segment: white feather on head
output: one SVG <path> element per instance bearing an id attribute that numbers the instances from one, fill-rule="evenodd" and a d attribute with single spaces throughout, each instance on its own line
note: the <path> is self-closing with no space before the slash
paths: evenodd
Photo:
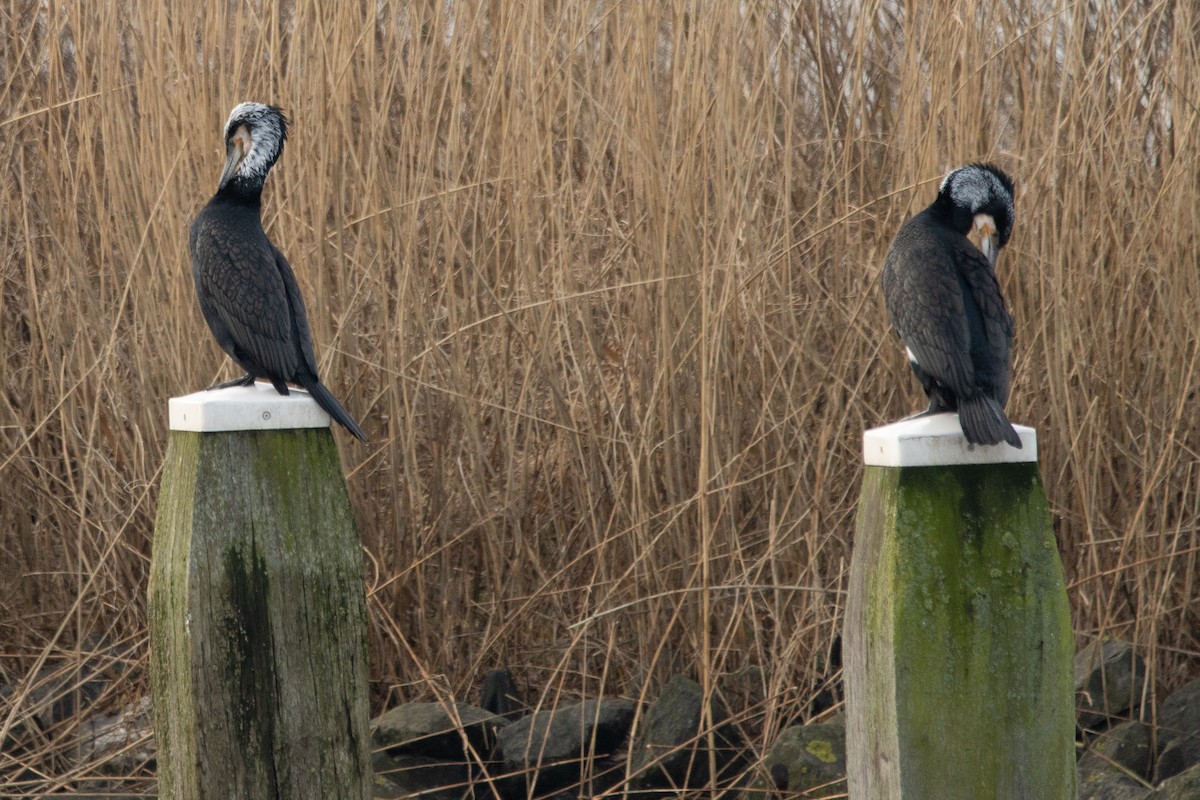
<path id="1" fill-rule="evenodd" d="M 287 137 L 288 120 L 278 107 L 254 102 L 241 102 L 233 108 L 226 123 L 224 131 L 227 143 L 240 127 L 245 126 L 249 134 L 249 144 L 234 174 L 242 177 L 255 177 L 264 178 L 280 155 Z"/>

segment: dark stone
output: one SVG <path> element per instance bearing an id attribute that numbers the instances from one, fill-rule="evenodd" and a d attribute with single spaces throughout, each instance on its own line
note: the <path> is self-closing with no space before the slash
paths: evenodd
<path id="1" fill-rule="evenodd" d="M 128 664 L 136 662 L 137 656 L 130 644 L 114 645 L 101 636 L 90 635 L 81 644 L 81 652 L 90 654 L 81 662 L 66 661 L 62 666 L 45 667 L 38 672 L 23 702 L 23 707 L 31 709 L 42 729 L 48 730 L 64 720 L 75 718 L 93 705 L 108 689 L 113 680 L 123 677 L 128 669 Z"/>
<path id="2" fill-rule="evenodd" d="M 1150 739 L 1150 728 L 1137 720 L 1119 724 L 1095 737 L 1080 759 L 1078 767 L 1081 780 L 1093 774 L 1113 771 L 1114 764 L 1126 769 L 1141 779 L 1149 779 L 1151 746 Z"/>
<path id="3" fill-rule="evenodd" d="M 1200 796 L 1200 764 L 1196 764 L 1185 771 L 1161 783 L 1153 794 L 1149 795 L 1148 800 L 1197 800 Z"/>
<path id="4" fill-rule="evenodd" d="M 1148 800 L 1152 791 L 1132 778 L 1114 770 L 1093 773 L 1087 776 L 1079 775 L 1077 787 L 1077 800 Z"/>
<path id="5" fill-rule="evenodd" d="M 32 769 L 17 768 L 22 764 L 36 765 L 40 759 L 29 755 L 44 750 L 48 735 L 42 730 L 42 720 L 53 720 L 63 714 L 81 709 L 71 747 L 62 751 L 66 764 L 85 767 L 87 776 L 74 783 L 75 790 L 92 793 L 69 796 L 83 800 L 97 800 L 101 797 L 124 800 L 134 796 L 126 793 L 131 784 L 143 783 L 155 770 L 155 745 L 150 717 L 150 698 L 143 696 L 131 705 L 111 714 L 102 714 L 90 708 L 106 683 L 93 661 L 80 670 L 72 669 L 70 673 L 87 681 L 80 689 L 81 703 L 52 701 L 57 690 L 39 678 L 15 715 L 0 749 L 5 754 L 0 762 L 12 768 L 6 773 L 0 768 L 0 784 L 15 791 L 20 787 L 30 794 L 47 783 L 46 776 Z M 7 684 L 0 684 L 0 708 L 10 707 L 16 697 L 15 690 Z M 55 684 L 62 672 L 43 670 L 40 674 Z M 100 776 L 117 778 L 103 781 Z M 4 716 L 0 712 L 0 728 Z"/>
<path id="6" fill-rule="evenodd" d="M 759 797 L 769 786 L 790 792 L 800 792 L 820 788 L 820 796 L 844 796 L 847 790 L 845 781 L 847 772 L 844 721 L 790 727 L 781 732 L 762 763 L 764 769 L 771 779 L 770 783 L 760 775 L 751 785 Z M 785 779 L 782 785 L 778 782 L 780 775 Z"/>
<path id="7" fill-rule="evenodd" d="M 446 707 L 440 703 L 427 702 L 403 704 L 394 708 L 372 721 L 372 751 L 381 751 L 390 756 L 412 755 L 466 762 L 473 760 L 464 745 L 463 733 L 479 758 L 487 759 L 491 753 L 497 732 L 510 723 L 506 720 L 474 706 L 466 704 L 451 704 L 462 726 L 461 731 Z"/>
<path id="8" fill-rule="evenodd" d="M 76 757 L 80 762 L 92 765 L 95 771 L 105 775 L 130 776 L 150 774 L 155 766 L 156 753 L 151 716 L 151 698 L 144 696 L 132 705 L 113 714 L 92 713 L 80 723 L 77 735 Z"/>
<path id="9" fill-rule="evenodd" d="M 580 791 L 575 793 L 574 800 L 580 797 L 594 797 L 605 793 L 622 783 L 625 779 L 628 764 L 625 751 L 619 751 L 606 757 L 596 759 L 593 763 L 590 782 Z"/>
<path id="10" fill-rule="evenodd" d="M 44 740 L 41 727 L 36 716 L 24 712 L 24 707 L 15 717 L 0 745 L 0 753 L 13 757 L 19 757 L 31 752 Z M 39 776 L 31 770 L 21 770 L 6 776 L 6 779 L 18 783 L 33 782 L 39 780 Z M 7 684 L 0 684 L 0 708 L 11 708 L 16 690 Z M 23 758 L 6 758 L 2 761 L 16 765 L 30 760 Z"/>
<path id="11" fill-rule="evenodd" d="M 499 731 L 497 751 L 506 772 L 521 774 L 534 794 L 541 794 L 565 787 L 580 780 L 585 762 L 612 754 L 626 740 L 637 708 L 633 702 L 616 698 L 589 699 L 578 704 L 540 711 L 510 724 Z"/>
<path id="12" fill-rule="evenodd" d="M 1093 729 L 1113 721 L 1118 721 L 1121 715 L 1137 708 L 1140 703 L 1146 674 L 1145 663 L 1129 643 L 1115 640 L 1096 640 L 1080 650 L 1075 656 L 1075 685 L 1077 709 L 1077 725 L 1082 729 Z"/>
<path id="13" fill-rule="evenodd" d="M 525 716 L 528 710 L 511 672 L 505 669 L 491 671 L 485 675 L 481 688 L 480 707 L 489 712 L 513 721 Z"/>
<path id="14" fill-rule="evenodd" d="M 677 675 L 668 682 L 659 698 L 648 708 L 640 735 L 631 755 L 633 777 L 630 782 L 630 789 L 647 798 L 661 798 L 664 790 L 674 790 L 707 785 L 710 778 L 709 735 L 701 717 L 704 700 L 701 685 Z M 728 713 L 723 703 L 715 697 L 709 701 L 709 721 L 714 728 L 712 739 L 715 748 L 711 759 L 717 770 L 716 781 L 727 778 L 741 766 L 741 740 L 735 728 L 728 723 Z"/>
<path id="15" fill-rule="evenodd" d="M 1161 705 L 1158 717 L 1156 779 L 1162 781 L 1182 773 L 1196 765 L 1200 765 L 1200 678 L 1186 684 L 1168 697 Z"/>
<path id="16" fill-rule="evenodd" d="M 419 756 L 390 756 L 384 753 L 375 753 L 371 759 L 374 773 L 373 798 L 396 798 L 411 797 L 426 800 L 461 800 L 466 790 L 469 773 L 467 763 L 445 761 Z"/>

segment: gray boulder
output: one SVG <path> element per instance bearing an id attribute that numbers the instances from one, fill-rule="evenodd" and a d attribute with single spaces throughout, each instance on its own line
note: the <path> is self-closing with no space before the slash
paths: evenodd
<path id="1" fill-rule="evenodd" d="M 1129 643 L 1115 640 L 1096 640 L 1083 648 L 1076 654 L 1074 667 L 1078 726 L 1082 729 L 1091 729 L 1115 719 L 1139 705 L 1146 675 L 1145 663 Z"/>
<path id="2" fill-rule="evenodd" d="M 156 753 L 151 716 L 151 698 L 144 696 L 131 705 L 113 714 L 90 714 L 80 723 L 76 753 L 79 762 L 94 765 L 99 771 L 109 775 L 129 776 L 151 772 Z"/>
<path id="3" fill-rule="evenodd" d="M 617 698 L 590 699 L 581 703 L 536 712 L 504 727 L 498 733 L 497 755 L 502 760 L 504 771 L 521 775 L 534 794 L 541 794 L 565 787 L 578 781 L 582 775 L 584 763 L 611 754 L 620 747 L 628 735 L 637 708 L 633 702 Z"/>
<path id="4" fill-rule="evenodd" d="M 1080 775 L 1077 784 L 1077 800 L 1149 800 L 1152 791 L 1134 779 L 1117 771 L 1092 772 L 1088 776 Z"/>
<path id="5" fill-rule="evenodd" d="M 394 756 L 378 753 L 373 755 L 372 762 L 374 773 L 373 798 L 388 800 L 395 798 L 419 798 L 423 800 L 461 800 L 466 792 L 468 773 L 467 763 L 442 761 L 425 757 L 404 755 Z"/>
<path id="6" fill-rule="evenodd" d="M 454 760 L 465 763 L 471 760 L 469 752 L 464 745 L 464 736 L 479 757 L 487 760 L 492 750 L 497 732 L 510 723 L 505 719 L 468 704 L 452 703 L 447 707 L 439 702 L 401 704 L 371 722 L 373 752 L 381 752 L 393 757 L 402 755 Z"/>
<path id="7" fill-rule="evenodd" d="M 1151 748 L 1149 727 L 1135 720 L 1119 724 L 1095 737 L 1078 762 L 1078 768 L 1081 781 L 1095 774 L 1112 772 L 1114 765 L 1125 769 L 1142 780 L 1149 778 Z"/>
<path id="8" fill-rule="evenodd" d="M 1149 796 L 1147 800 L 1197 800 L 1200 796 L 1200 763 L 1165 781 Z"/>
<path id="9" fill-rule="evenodd" d="M 1184 772 L 1200 763 L 1200 678 L 1188 683 L 1172 694 L 1162 703 L 1158 719 L 1158 747 L 1156 777 L 1159 782 Z M 1193 796 L 1200 798 L 1200 793 Z"/>
<path id="10" fill-rule="evenodd" d="M 793 726 L 781 732 L 762 763 L 762 769 L 752 785 L 755 796 L 762 796 L 767 789 L 785 790 L 790 793 L 818 790 L 806 796 L 819 797 L 844 797 L 847 791 L 846 780 L 845 726 L 843 721 Z"/>
<path id="11" fill-rule="evenodd" d="M 728 723 L 728 711 L 718 698 L 711 698 L 709 705 L 709 720 L 714 729 L 712 740 L 715 748 L 710 757 L 708 732 L 702 719 L 704 700 L 701 685 L 681 676 L 676 676 L 667 683 L 658 699 L 648 708 L 638 740 L 631 753 L 631 772 L 630 789 L 640 796 L 662 798 L 664 791 L 707 785 L 710 777 L 710 761 L 716 768 L 718 781 L 731 775 L 741 766 L 741 740 L 735 728 Z"/>
<path id="12" fill-rule="evenodd" d="M 44 741 L 41 728 L 36 718 L 22 707 L 12 718 L 11 725 L 0 742 L 0 753 L 4 762 L 16 765 L 33 759 L 19 758 L 37 747 L 40 741 Z M 29 770 L 19 770 L 6 774 L 5 780 L 21 783 L 38 781 L 41 777 Z M 14 698 L 16 691 L 7 684 L 0 684 L 0 708 L 11 709 L 15 704 Z"/>

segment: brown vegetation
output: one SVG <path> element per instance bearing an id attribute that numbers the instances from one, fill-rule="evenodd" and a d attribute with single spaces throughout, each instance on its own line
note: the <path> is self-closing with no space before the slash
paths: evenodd
<path id="1" fill-rule="evenodd" d="M 566 693 L 653 693 L 676 670 L 724 690 L 759 744 L 807 707 L 841 615 L 864 429 L 920 408 L 919 392 L 884 313 L 876 279 L 887 243 L 905 217 L 929 201 L 946 169 L 969 160 L 995 159 L 1018 179 L 1016 232 L 998 267 L 1018 328 L 1010 417 L 1035 427 L 1080 637 L 1114 633 L 1138 644 L 1159 690 L 1175 686 L 1200 663 L 1200 410 L 1196 396 L 1200 294 L 1200 15 L 1191 3 L 1005 4 L 807 3 L 309 3 L 15 3 L 0 11 L 0 159 L 4 165 L 0 220 L 0 678 L 17 692 L 0 700 L 0 732 L 14 730 L 31 708 L 31 678 L 45 667 L 67 670 L 103 642 L 131 644 L 109 697 L 126 700 L 145 691 L 145 587 L 168 398 L 234 375 L 197 313 L 187 252 L 187 223 L 216 186 L 224 115 L 243 98 L 280 103 L 295 119 L 294 135 L 265 192 L 264 223 L 298 271 L 325 379 L 373 438 L 366 447 L 338 433 L 368 562 L 376 706 L 401 698 L 469 697 L 485 669 L 511 665 L 545 704 Z M 0 776 L 42 771 L 20 789 L 35 795 L 100 767 L 68 768 L 71 722 L 46 733 L 22 766 L 0 762 Z"/>

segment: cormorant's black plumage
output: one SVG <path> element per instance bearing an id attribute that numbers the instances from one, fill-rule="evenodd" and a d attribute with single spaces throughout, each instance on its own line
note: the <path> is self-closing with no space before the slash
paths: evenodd
<path id="1" fill-rule="evenodd" d="M 994 445 L 1004 441 L 1020 449 L 1021 440 L 1003 411 L 1009 392 L 1011 344 L 1014 330 L 994 270 L 996 257 L 1011 235 L 1014 217 L 1012 180 L 992 164 L 971 164 L 951 172 L 943 182 L 933 203 L 902 226 L 887 254 L 882 274 L 883 295 L 893 323 L 906 347 L 912 368 L 930 401 L 926 414 L 957 411 L 964 434 L 970 444 Z M 983 240 L 978 247 L 967 237 L 973 226 L 979 229 Z"/>
<path id="2" fill-rule="evenodd" d="M 287 136 L 288 121 L 278 107 L 243 102 L 234 108 L 225 127 L 227 162 L 215 195 L 192 222 L 189 242 L 197 293 L 202 313 L 220 347 L 248 374 L 221 386 L 248 385 L 256 378 L 268 379 L 280 394 L 289 394 L 288 383 L 303 386 L 331 417 L 364 442 L 365 434 L 346 410 L 319 380 L 305 308 L 290 264 L 266 236 L 261 223 L 261 195 L 265 178 L 281 153 Z"/>

